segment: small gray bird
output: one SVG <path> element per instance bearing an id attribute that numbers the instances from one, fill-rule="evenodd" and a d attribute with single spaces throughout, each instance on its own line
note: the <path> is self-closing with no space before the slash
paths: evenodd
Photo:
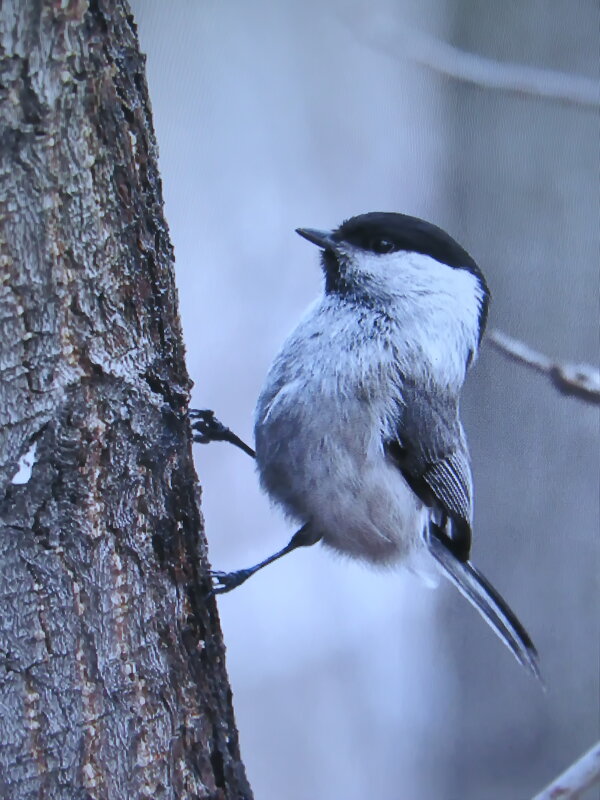
<path id="1" fill-rule="evenodd" d="M 297 233 L 320 248 L 325 282 L 323 295 L 311 305 L 274 360 L 257 403 L 255 415 L 256 461 L 262 487 L 301 528 L 285 548 L 254 567 L 228 574 L 213 573 L 214 593 L 229 591 L 264 566 L 296 548 L 321 541 L 333 550 L 377 564 L 436 562 L 526 668 L 539 678 L 537 654 L 531 639 L 506 602 L 470 562 L 473 493 L 469 454 L 459 415 L 459 396 L 467 371 L 477 353 L 486 322 L 490 294 L 481 271 L 468 253 L 443 230 L 418 218 L 396 213 L 369 213 L 349 219 L 332 232 L 297 228 Z M 229 440 L 253 456 L 254 452 L 208 412 L 193 412 L 196 441 Z"/>

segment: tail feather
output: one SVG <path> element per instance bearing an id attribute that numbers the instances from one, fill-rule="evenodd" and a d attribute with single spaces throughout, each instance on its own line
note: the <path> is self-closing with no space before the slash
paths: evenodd
<path id="1" fill-rule="evenodd" d="M 543 684 L 539 668 L 537 651 L 529 635 L 507 603 L 479 571 L 469 561 L 461 562 L 448 550 L 441 539 L 432 531 L 427 541 L 431 553 L 443 569 L 448 578 L 477 610 L 498 636 L 508 647 L 519 662 L 527 669 Z"/>

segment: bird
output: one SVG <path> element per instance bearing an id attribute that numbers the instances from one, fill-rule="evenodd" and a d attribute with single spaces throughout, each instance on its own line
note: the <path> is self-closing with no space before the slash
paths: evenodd
<path id="1" fill-rule="evenodd" d="M 460 393 L 467 373 L 476 358 L 487 322 L 490 292 L 482 271 L 467 251 L 444 230 L 420 218 L 393 212 L 370 212 L 349 218 L 332 231 L 298 227 L 295 232 L 320 249 L 324 284 L 322 294 L 310 305 L 275 357 L 256 403 L 254 431 L 255 449 L 248 446 L 208 410 L 190 411 L 196 442 L 228 441 L 255 457 L 260 483 L 267 494 L 299 528 L 286 547 L 253 567 L 229 573 L 212 572 L 214 594 L 230 591 L 261 569 L 295 549 L 320 542 L 334 551 L 377 565 L 434 565 L 455 585 L 527 670 L 541 681 L 537 653 L 533 641 L 508 604 L 470 560 L 473 522 L 473 485 L 468 447 L 459 412 Z"/>

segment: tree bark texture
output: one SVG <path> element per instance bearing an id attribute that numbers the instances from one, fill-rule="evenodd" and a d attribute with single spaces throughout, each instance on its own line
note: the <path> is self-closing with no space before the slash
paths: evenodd
<path id="1" fill-rule="evenodd" d="M 149 100 L 135 26 L 125 0 L 3 0 L 0 29 L 0 798 L 128 799 L 133 798 L 251 798 L 240 759 L 215 602 L 205 600 L 210 587 L 186 410 L 190 386 L 186 371 L 173 274 L 173 255 L 164 218 Z M 26 452 L 35 461 L 30 474 L 23 464 Z"/>

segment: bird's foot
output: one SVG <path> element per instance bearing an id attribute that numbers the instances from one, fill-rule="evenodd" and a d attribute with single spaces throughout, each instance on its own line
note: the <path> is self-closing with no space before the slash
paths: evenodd
<path id="1" fill-rule="evenodd" d="M 194 434 L 194 441 L 205 444 L 214 441 L 228 441 L 231 435 L 231 430 L 218 420 L 212 410 L 201 410 L 189 409 L 188 416 L 193 420 L 192 427 Z"/>
<path id="2" fill-rule="evenodd" d="M 226 593 L 236 588 L 247 580 L 253 574 L 254 570 L 250 569 L 243 569 L 232 572 L 211 571 L 210 575 L 212 582 L 211 595 Z"/>
<path id="3" fill-rule="evenodd" d="M 201 410 L 189 409 L 188 416 L 193 420 L 191 426 L 194 432 L 193 441 L 204 444 L 216 441 L 228 442 L 234 445 L 252 457 L 255 457 L 255 451 L 215 417 L 214 412 L 210 410 Z"/>

